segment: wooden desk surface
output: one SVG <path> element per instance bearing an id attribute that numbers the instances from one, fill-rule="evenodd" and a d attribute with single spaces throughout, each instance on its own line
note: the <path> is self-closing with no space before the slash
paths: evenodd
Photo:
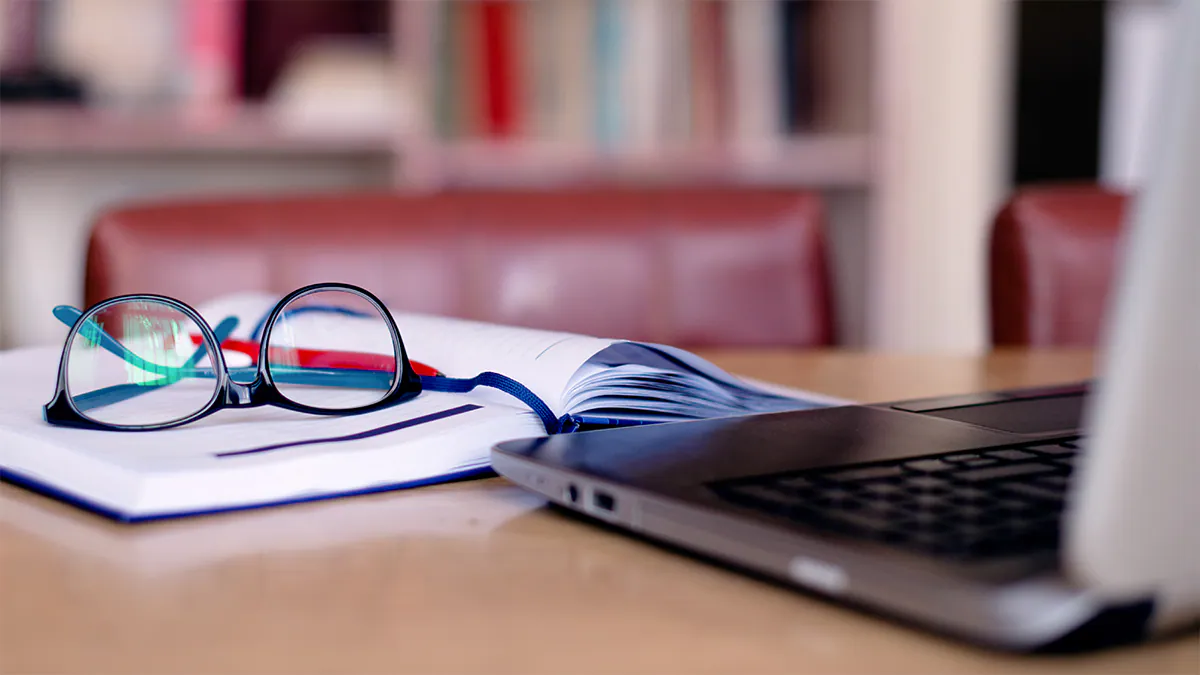
<path id="1" fill-rule="evenodd" d="M 7 672 L 169 673 L 386 672 L 820 672 L 951 672 L 1200 673 L 1200 642 L 1195 634 L 1160 643 L 1083 656 L 1026 658 L 982 651 L 752 579 L 558 515 L 499 478 L 328 502 L 135 526 L 115 524 L 7 485 L 0 487 L 0 670 Z M 727 352 L 707 355 L 733 372 L 863 400 L 882 400 L 1077 380 L 1088 376 L 1092 366 L 1088 353 L 1004 353 L 981 358 Z"/>

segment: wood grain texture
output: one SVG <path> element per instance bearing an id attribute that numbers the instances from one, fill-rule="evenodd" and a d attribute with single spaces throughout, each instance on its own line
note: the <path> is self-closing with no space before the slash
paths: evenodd
<path id="1" fill-rule="evenodd" d="M 765 583 L 550 512 L 538 500 L 498 478 L 409 491 L 137 526 L 120 526 L 5 484 L 0 492 L 0 672 L 179 673 L 443 672 L 584 673 L 616 672 L 857 673 L 1196 673 L 1200 644 L 1195 633 L 1173 640 L 1085 656 L 1021 658 L 985 652 Z M 1079 380 L 1091 373 L 1091 354 L 1004 352 L 981 358 L 741 351 L 707 353 L 720 365 L 749 376 L 867 401 Z"/>

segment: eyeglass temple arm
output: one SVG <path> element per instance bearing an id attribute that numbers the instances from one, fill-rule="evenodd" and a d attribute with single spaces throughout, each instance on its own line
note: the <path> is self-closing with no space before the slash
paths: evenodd
<path id="1" fill-rule="evenodd" d="M 207 352 L 205 346 L 201 345 L 187 362 L 180 366 L 174 367 L 150 363 L 131 351 L 105 331 L 101 325 L 90 319 L 79 331 L 88 339 L 99 344 L 106 350 L 134 366 L 145 371 L 170 376 L 177 370 L 181 375 L 186 371 L 191 371 Z M 64 305 L 54 307 L 53 315 L 68 326 L 73 326 L 83 314 L 79 309 Z M 213 331 L 218 343 L 222 342 L 231 335 L 238 323 L 238 318 L 230 316 L 221 321 Z"/>

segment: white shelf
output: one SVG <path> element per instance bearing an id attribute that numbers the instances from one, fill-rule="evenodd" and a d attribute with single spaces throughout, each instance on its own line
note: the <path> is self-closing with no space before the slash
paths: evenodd
<path id="1" fill-rule="evenodd" d="M 582 180 L 697 181 L 716 181 L 813 187 L 864 187 L 871 179 L 870 141 L 867 135 L 812 134 L 782 139 L 753 146 L 691 146 L 607 151 L 588 146 L 529 141 L 459 141 L 426 146 L 418 150 L 422 165 L 412 171 L 417 179 L 456 185 L 509 185 L 535 182 L 546 184 L 577 182 Z"/>
<path id="2" fill-rule="evenodd" d="M 0 108 L 0 154 L 26 154 L 86 155 L 130 153 L 146 154 L 254 152 L 280 154 L 366 154 L 387 155 L 393 152 L 393 134 L 383 129 L 291 128 L 275 119 L 267 109 L 255 106 L 242 106 L 228 110 L 205 113 L 182 110 L 123 110 L 93 109 L 76 106 L 6 105 Z"/>

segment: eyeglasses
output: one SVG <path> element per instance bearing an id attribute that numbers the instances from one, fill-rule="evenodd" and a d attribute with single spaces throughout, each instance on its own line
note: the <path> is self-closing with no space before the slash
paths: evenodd
<path id="1" fill-rule="evenodd" d="M 126 295 L 103 301 L 84 312 L 64 305 L 54 309 L 55 317 L 71 326 L 62 352 L 55 395 L 42 409 L 47 423 L 81 428 L 132 431 L 161 430 L 190 423 L 223 409 L 271 405 L 302 413 L 322 415 L 351 415 L 375 411 L 413 399 L 424 390 L 464 392 L 478 386 L 494 386 L 515 396 L 533 408 L 553 434 L 562 427 L 547 406 L 523 385 L 497 373 L 483 373 L 471 379 L 447 378 L 409 359 L 395 322 L 380 300 L 368 291 L 345 283 L 319 283 L 295 290 L 278 302 L 263 321 L 259 343 L 230 339 L 239 321 L 232 316 L 211 327 L 197 311 L 179 300 L 159 295 Z M 250 364 L 228 367 L 226 352 Z M 352 318 L 349 323 L 328 321 L 330 313 Z"/>

